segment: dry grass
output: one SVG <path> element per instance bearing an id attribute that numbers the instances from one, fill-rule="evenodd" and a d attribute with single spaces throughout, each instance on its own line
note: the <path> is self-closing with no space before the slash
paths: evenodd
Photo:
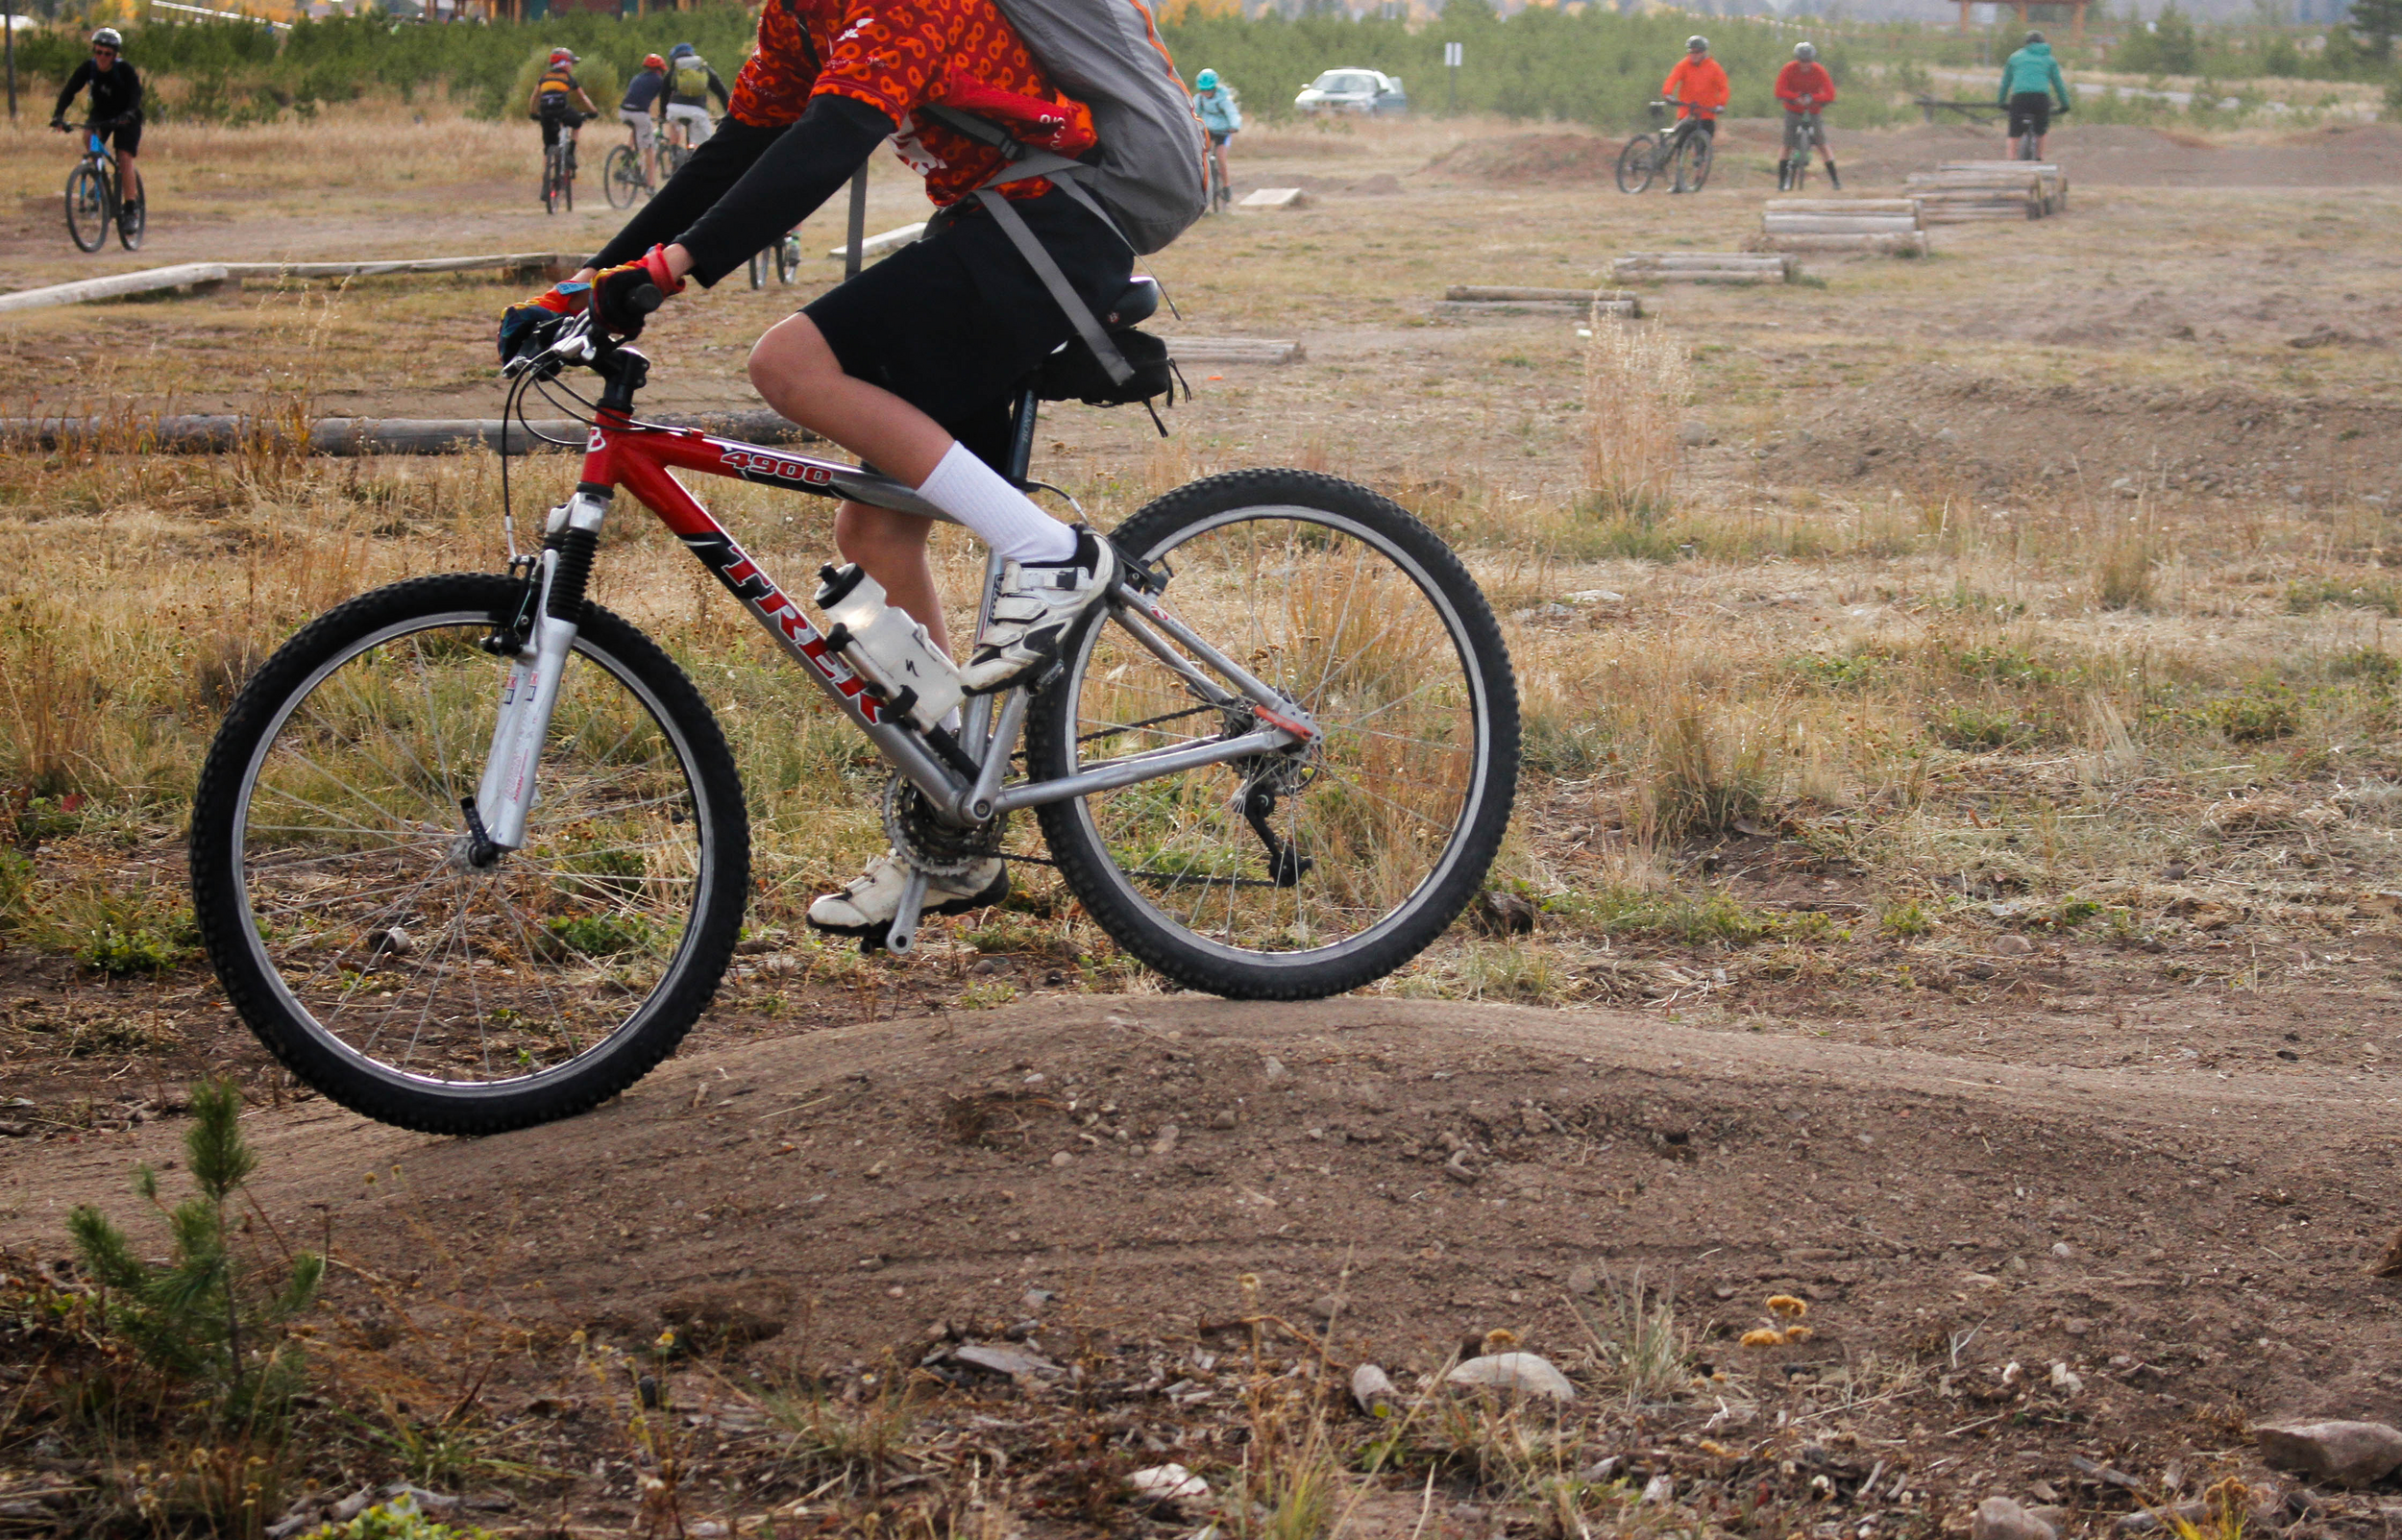
<path id="1" fill-rule="evenodd" d="M 1649 527 L 1667 514 L 1680 452 L 1679 432 L 1693 389 L 1686 349 L 1656 325 L 1615 322 L 1603 317 L 1596 307 L 1585 355 L 1585 465 L 1588 499 L 1597 512 L 1614 519 L 1630 519 Z"/>

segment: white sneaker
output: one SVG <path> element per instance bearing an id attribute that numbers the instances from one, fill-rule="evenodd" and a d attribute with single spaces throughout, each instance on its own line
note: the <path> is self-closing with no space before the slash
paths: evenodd
<path id="1" fill-rule="evenodd" d="M 871 863 L 865 872 L 839 892 L 819 896 L 806 912 L 807 923 L 820 931 L 848 936 L 868 936 L 887 929 L 896 915 L 909 870 L 890 852 Z M 1009 893 L 1009 882 L 1004 863 L 996 857 L 978 863 L 960 876 L 929 876 L 921 914 L 958 914 L 998 903 Z"/>
<path id="2" fill-rule="evenodd" d="M 1081 524 L 1074 526 L 1078 540 L 1072 556 L 1061 563 L 1009 563 L 990 618 L 960 678 L 968 694 L 984 694 L 1009 687 L 1059 655 L 1068 631 L 1092 606 L 1106 599 L 1117 581 L 1121 566 L 1111 544 Z"/>

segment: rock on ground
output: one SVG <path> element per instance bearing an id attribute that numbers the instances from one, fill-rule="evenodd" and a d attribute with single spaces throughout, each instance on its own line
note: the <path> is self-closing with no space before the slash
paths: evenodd
<path id="1" fill-rule="evenodd" d="M 2052 1527 L 2032 1515 L 2013 1500 L 1999 1496 L 1986 1499 L 1975 1511 L 1971 1523 L 1971 1540 L 2057 1540 L 2056 1532 Z"/>
<path id="2" fill-rule="evenodd" d="M 2347 1485 L 2366 1485 L 2402 1467 L 2402 1431 L 2388 1425 L 2368 1422 L 2331 1421 L 2316 1423 L 2263 1424 L 2253 1430 L 2256 1442 L 2267 1463 L 2318 1479 Z"/>
<path id="3" fill-rule="evenodd" d="M 1561 1402 L 1575 1401 L 1577 1392 L 1563 1374 L 1540 1356 L 1529 1353 L 1509 1352 L 1470 1358 L 1455 1366 L 1446 1377 L 1447 1382 L 1488 1387 L 1546 1397 Z"/>

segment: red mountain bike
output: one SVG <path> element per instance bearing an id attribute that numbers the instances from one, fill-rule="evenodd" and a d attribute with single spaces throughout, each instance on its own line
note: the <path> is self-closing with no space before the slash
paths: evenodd
<path id="1" fill-rule="evenodd" d="M 1304 999 L 1353 990 L 1405 964 L 1450 924 L 1480 887 L 1508 821 L 1519 755 L 1515 682 L 1495 619 L 1466 570 L 1435 535 L 1389 500 L 1329 477 L 1273 469 L 1216 475 L 1157 499 L 1112 533 L 1129 574 L 1042 679 L 968 702 L 959 731 L 926 722 L 912 691 L 889 689 L 841 626 L 828 633 L 670 474 L 722 477 L 939 517 L 907 487 L 841 462 L 640 421 L 633 406 L 650 362 L 576 321 L 516 373 L 507 409 L 576 370 L 600 378 L 577 491 L 550 514 L 543 550 L 500 574 L 418 577 L 354 599 L 302 629 L 246 685 L 211 746 L 193 807 L 191 878 L 206 946 L 230 998 L 278 1059 L 323 1093 L 363 1113 L 427 1132 L 482 1133 L 567 1116 L 623 1089 L 671 1053 L 710 999 L 734 949 L 748 892 L 748 821 L 735 762 L 707 704 L 666 651 L 586 596 L 602 526 L 623 490 L 655 513 L 893 767 L 882 797 L 885 833 L 915 874 L 883 946 L 911 952 L 927 873 L 956 873 L 993 855 L 1054 865 L 1090 916 L 1130 953 L 1181 985 L 1235 998 Z M 1040 401 L 1092 393 L 1044 373 L 1018 393 L 1012 474 L 1023 485 Z M 1120 325 L 1145 316 L 1157 293 L 1140 285 L 1117 302 Z M 1017 812 L 1032 813 L 1045 850 L 1012 837 Z M 1000 571 L 988 560 L 981 605 L 989 607 Z"/>

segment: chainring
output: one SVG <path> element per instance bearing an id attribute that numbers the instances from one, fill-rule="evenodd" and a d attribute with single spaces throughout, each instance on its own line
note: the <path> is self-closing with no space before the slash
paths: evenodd
<path id="1" fill-rule="evenodd" d="M 931 876 L 951 877 L 963 875 L 978 864 L 1000 855 L 1007 817 L 1006 813 L 973 828 L 957 828 L 936 817 L 916 786 L 895 772 L 889 778 L 882 801 L 882 821 L 889 841 L 902 859 Z"/>

